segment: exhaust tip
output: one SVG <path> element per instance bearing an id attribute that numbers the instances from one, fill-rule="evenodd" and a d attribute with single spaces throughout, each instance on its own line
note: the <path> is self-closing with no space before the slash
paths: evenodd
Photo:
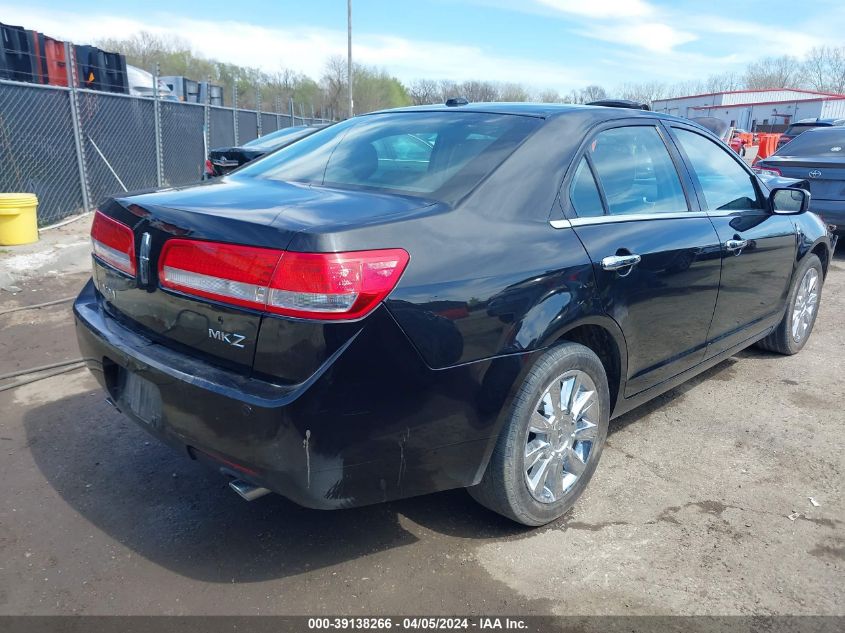
<path id="1" fill-rule="evenodd" d="M 256 486 L 246 481 L 239 479 L 234 479 L 229 482 L 229 487 L 233 490 L 246 501 L 253 501 L 270 493 L 272 491 L 263 487 Z"/>

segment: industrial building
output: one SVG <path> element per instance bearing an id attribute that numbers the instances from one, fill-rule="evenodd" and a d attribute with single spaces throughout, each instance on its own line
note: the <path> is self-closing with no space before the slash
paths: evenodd
<path id="1" fill-rule="evenodd" d="M 657 100 L 653 101 L 653 110 L 688 118 L 703 117 L 716 117 L 730 126 L 750 131 L 781 132 L 792 122 L 814 118 L 845 118 L 845 95 L 795 89 L 776 89 L 728 91 Z"/>

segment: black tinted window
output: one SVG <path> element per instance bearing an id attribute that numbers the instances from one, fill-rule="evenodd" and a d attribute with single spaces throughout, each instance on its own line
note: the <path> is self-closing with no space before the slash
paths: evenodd
<path id="1" fill-rule="evenodd" d="M 600 195 L 592 172 L 586 159 L 582 158 L 578 167 L 570 189 L 570 200 L 573 207 L 579 217 L 590 217 L 603 215 L 604 211 Z"/>
<path id="2" fill-rule="evenodd" d="M 243 144 L 242 146 L 257 150 L 271 150 L 298 139 L 306 136 L 315 130 L 312 128 L 295 127 L 279 130 L 259 137 Z"/>
<path id="3" fill-rule="evenodd" d="M 845 127 L 827 128 L 820 128 L 801 135 L 791 141 L 777 152 L 778 155 L 803 156 L 821 156 L 838 158 L 845 162 Z"/>
<path id="4" fill-rule="evenodd" d="M 796 136 L 801 134 L 806 131 L 817 128 L 819 126 L 812 124 L 795 124 L 789 126 L 784 133 L 790 136 Z"/>
<path id="5" fill-rule="evenodd" d="M 494 170 L 542 121 L 528 117 L 466 112 L 408 112 L 370 115 L 354 118 L 317 132 L 241 170 L 236 177 L 255 177 L 333 186 L 416 194 L 444 201 L 455 201 L 471 191 L 479 181 Z"/>
<path id="6" fill-rule="evenodd" d="M 679 212 L 688 211 L 687 205 L 678 175 L 667 149 L 656 128 L 649 126 L 633 126 L 607 130 L 598 134 L 590 145 L 589 150 L 611 214 L 629 214 Z"/>
<path id="7" fill-rule="evenodd" d="M 751 176 L 739 165 L 726 148 L 699 134 L 676 128 L 675 133 L 690 162 L 704 195 L 703 203 L 706 210 L 723 210 L 756 209 L 761 207 Z"/>

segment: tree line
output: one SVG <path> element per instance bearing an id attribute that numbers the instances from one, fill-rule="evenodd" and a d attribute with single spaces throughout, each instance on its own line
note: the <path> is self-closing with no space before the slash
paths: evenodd
<path id="1" fill-rule="evenodd" d="M 743 89 L 781 88 L 801 88 L 834 93 L 845 93 L 845 47 L 820 46 L 810 50 L 803 58 L 787 55 L 763 58 L 748 65 L 744 71 L 715 74 L 702 80 L 670 83 L 655 81 L 626 83 L 609 90 L 597 83 L 564 93 L 549 89 L 533 90 L 519 83 L 472 80 L 460 82 L 448 80 L 418 79 L 406 85 L 383 69 L 359 64 L 353 64 L 352 87 L 355 113 L 414 104 L 421 105 L 444 102 L 448 98 L 463 97 L 472 102 L 487 101 L 524 101 L 584 103 L 610 97 L 627 99 L 650 104 L 655 100 L 687 95 Z M 206 58 L 195 53 L 184 40 L 142 31 L 126 39 L 104 39 L 97 43 L 103 49 L 124 53 L 129 64 L 153 72 L 158 67 L 162 75 L 182 75 L 198 81 L 207 80 L 223 86 L 226 103 L 231 104 L 235 86 L 240 107 L 275 111 L 279 105 L 284 112 L 291 98 L 304 116 L 343 118 L 348 115 L 347 70 L 345 57 L 333 56 L 326 61 L 322 76 L 316 79 L 287 68 L 269 72 Z"/>

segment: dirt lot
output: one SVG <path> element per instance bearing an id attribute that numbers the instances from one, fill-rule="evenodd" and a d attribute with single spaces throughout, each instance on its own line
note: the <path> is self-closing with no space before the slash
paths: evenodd
<path id="1" fill-rule="evenodd" d="M 82 369 L 0 393 L 0 614 L 304 614 L 496 614 L 845 614 L 845 501 L 843 495 L 845 416 L 845 257 L 841 248 L 827 281 L 815 332 L 804 352 L 790 359 L 749 350 L 615 422 L 597 474 L 575 511 L 557 523 L 538 530 L 524 530 L 477 506 L 463 490 L 331 514 L 302 509 L 274 495 L 248 504 L 229 491 L 221 477 L 162 446 L 107 405 L 93 379 Z M 0 374 L 78 357 L 68 304 L 0 316 Z M 28 281 L 16 296 L 0 292 L 0 310 L 72 295 L 84 281 L 84 274 Z"/>

